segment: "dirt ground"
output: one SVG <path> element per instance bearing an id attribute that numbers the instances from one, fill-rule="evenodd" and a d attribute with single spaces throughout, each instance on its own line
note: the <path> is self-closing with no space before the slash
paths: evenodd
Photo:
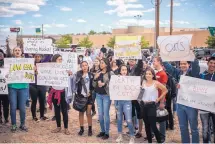
<path id="1" fill-rule="evenodd" d="M 26 121 L 26 125 L 29 129 L 29 132 L 24 132 L 18 131 L 15 133 L 11 133 L 10 128 L 10 124 L 6 125 L 0 125 L 0 143 L 114 143 L 117 138 L 118 134 L 117 133 L 117 125 L 115 119 L 115 115 L 114 106 L 112 105 L 110 110 L 111 116 L 110 134 L 110 138 L 107 140 L 102 140 L 98 138 L 96 138 L 96 135 L 100 132 L 100 128 L 99 124 L 97 120 L 98 116 L 97 115 L 93 117 L 93 135 L 94 136 L 90 137 L 87 136 L 88 128 L 85 116 L 85 131 L 84 136 L 78 136 L 79 129 L 78 112 L 72 109 L 69 112 L 69 130 L 71 133 L 71 135 L 64 135 L 64 133 L 52 134 L 51 131 L 52 130 L 56 128 L 56 122 L 51 120 L 47 121 L 34 122 L 32 119 L 31 115 L 30 108 L 27 108 Z M 180 143 L 180 132 L 177 120 L 175 120 L 175 130 L 170 131 L 167 131 L 166 137 L 166 143 Z M 144 141 L 145 134 L 145 130 L 143 128 L 143 138 L 138 139 L 134 139 L 136 143 L 147 143 L 147 141 Z M 129 136 L 125 134 L 123 135 L 124 139 L 123 143 L 128 143 L 129 141 Z M 53 111 L 49 110 L 48 111 L 46 115 L 50 118 L 53 116 Z M 17 125 L 19 125 L 19 113 L 17 110 Z M 123 132 L 125 133 L 129 130 L 127 128 L 123 128 Z M 39 113 L 37 113 L 38 118 L 39 117 Z M 63 126 L 63 121 L 62 123 L 62 128 Z M 201 134 L 200 132 L 200 136 L 201 138 Z"/>

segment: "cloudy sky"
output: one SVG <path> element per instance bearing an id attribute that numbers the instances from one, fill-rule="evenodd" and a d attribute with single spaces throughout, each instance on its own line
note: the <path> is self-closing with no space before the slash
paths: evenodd
<path id="1" fill-rule="evenodd" d="M 22 27 L 22 34 L 35 34 L 35 28 L 41 27 L 44 23 L 44 33 L 49 34 L 83 33 L 88 33 L 91 29 L 97 31 L 111 31 L 112 28 L 122 28 L 128 25 L 142 25 L 146 27 L 154 27 L 154 18 L 155 12 L 153 2 L 155 0 L 0 0 L 0 33 L 9 31 L 9 27 Z M 215 0 L 174 0 L 174 27 L 189 27 L 204 28 L 210 26 L 215 26 L 215 20 L 214 16 L 215 12 Z M 170 0 L 162 0 L 160 7 L 160 25 L 163 27 L 169 27 Z M 135 18 L 136 15 L 142 15 L 142 18 L 138 22 Z"/>

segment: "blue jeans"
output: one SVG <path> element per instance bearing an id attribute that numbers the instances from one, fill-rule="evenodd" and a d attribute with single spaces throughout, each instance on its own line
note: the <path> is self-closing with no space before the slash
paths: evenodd
<path id="1" fill-rule="evenodd" d="M 18 103 L 20 114 L 20 125 L 23 126 L 25 125 L 26 109 L 26 102 L 28 98 L 28 92 L 29 94 L 28 88 L 20 89 L 9 88 L 11 87 L 7 88 L 9 89 L 9 96 L 10 108 L 10 112 L 12 125 L 16 125 L 16 113 L 17 105 Z M 18 102 L 17 100 L 18 97 Z"/>
<path id="2" fill-rule="evenodd" d="M 120 101 L 116 101 L 117 117 L 117 121 L 118 133 L 122 134 L 122 129 L 123 117 L 123 113 L 125 114 L 125 118 L 128 126 L 130 136 L 134 136 L 134 129 L 132 121 L 132 106 L 131 101 L 121 100 Z"/>
<path id="3" fill-rule="evenodd" d="M 110 114 L 109 114 L 111 102 L 110 97 L 106 95 L 102 95 L 97 93 L 96 95 L 96 99 L 98 108 L 99 115 L 99 119 L 101 130 L 101 132 L 105 132 L 105 134 L 109 135 L 110 123 Z"/>
<path id="4" fill-rule="evenodd" d="M 177 111 L 179 122 L 179 123 L 181 134 L 182 143 L 191 143 L 190 140 L 189 130 L 188 128 L 188 124 L 189 122 L 190 126 L 192 137 L 192 143 L 199 143 L 199 138 L 198 121 L 198 110 L 194 108 L 189 107 L 179 104 L 177 104 Z"/>

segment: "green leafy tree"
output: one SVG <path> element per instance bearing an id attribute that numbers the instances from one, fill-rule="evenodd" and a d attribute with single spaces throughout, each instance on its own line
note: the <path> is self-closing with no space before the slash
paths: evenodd
<path id="1" fill-rule="evenodd" d="M 93 42 L 89 40 L 89 37 L 88 36 L 84 38 L 79 42 L 80 47 L 81 46 L 82 47 L 91 48 L 93 44 Z"/>
<path id="2" fill-rule="evenodd" d="M 149 46 L 149 41 L 146 41 L 143 35 L 141 38 L 141 49 L 148 48 Z"/>
<path id="3" fill-rule="evenodd" d="M 95 35 L 96 33 L 96 32 L 92 30 L 87 34 L 90 35 Z"/>
<path id="4" fill-rule="evenodd" d="M 72 43 L 72 36 L 68 35 L 63 35 L 65 36 L 61 36 L 63 37 L 61 38 L 57 41 L 56 42 L 57 47 L 60 48 L 69 48 L 71 43 Z"/>
<path id="5" fill-rule="evenodd" d="M 114 48 L 115 42 L 115 35 L 113 38 L 112 36 L 109 40 L 107 44 L 108 47 L 113 48 Z"/>
<path id="6" fill-rule="evenodd" d="M 215 48 L 215 36 L 209 36 L 205 43 L 209 46 L 207 47 L 214 48 Z"/>

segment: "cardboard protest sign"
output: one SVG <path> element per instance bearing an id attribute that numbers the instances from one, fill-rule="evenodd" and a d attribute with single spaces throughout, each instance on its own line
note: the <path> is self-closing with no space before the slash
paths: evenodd
<path id="1" fill-rule="evenodd" d="M 53 50 L 52 39 L 48 39 L 34 38 L 23 38 L 23 43 L 24 43 L 23 45 L 24 53 L 35 54 L 53 54 Z"/>
<path id="2" fill-rule="evenodd" d="M 114 55 L 115 59 L 142 59 L 141 54 L 141 47 L 140 43 L 141 41 L 141 37 L 139 36 L 116 36 L 115 38 Z"/>
<path id="3" fill-rule="evenodd" d="M 178 92 L 177 103 L 180 104 L 198 109 L 207 111 L 211 112 L 215 112 L 215 99 L 214 94 L 215 82 L 200 79 L 186 76 L 181 76 L 180 81 L 180 88 Z"/>
<path id="4" fill-rule="evenodd" d="M 38 63 L 37 66 L 37 72 L 38 70 L 37 79 L 37 85 L 51 86 L 68 87 L 68 81 L 69 77 L 67 71 L 69 67 L 67 64 L 57 63 Z"/>
<path id="5" fill-rule="evenodd" d="M 199 61 L 200 71 L 200 73 L 202 73 L 206 70 L 208 69 L 208 65 L 206 64 L 209 62 L 205 61 Z"/>
<path id="6" fill-rule="evenodd" d="M 63 63 L 68 65 L 68 70 L 70 70 L 75 73 L 76 72 L 78 71 L 78 57 L 76 53 L 68 52 L 54 51 L 54 54 L 60 54 L 62 57 L 62 61 Z"/>
<path id="7" fill-rule="evenodd" d="M 0 33 L 0 49 L 2 49 L 5 53 L 6 51 L 7 47 L 6 49 L 6 43 L 7 35 L 1 35 Z"/>
<path id="8" fill-rule="evenodd" d="M 160 51 L 160 55 L 163 61 L 194 61 L 195 57 L 194 53 L 193 52 L 190 48 L 191 41 L 192 39 L 192 35 L 173 35 L 169 36 L 159 36 L 157 40 L 157 43 L 159 47 Z"/>
<path id="9" fill-rule="evenodd" d="M 0 71 L 0 94 L 8 94 L 8 88 L 5 76 L 6 76 L 6 71 L 8 70 L 4 69 L 1 68 Z"/>
<path id="10" fill-rule="evenodd" d="M 139 96 L 140 88 L 140 82 L 141 80 L 139 76 L 118 76 L 114 75 L 110 77 L 112 78 L 111 79 L 109 84 L 110 98 L 112 100 L 137 100 L 138 94 Z"/>
<path id="11" fill-rule="evenodd" d="M 5 64 L 5 67 L 9 69 L 9 74 L 7 78 L 7 83 L 35 83 L 35 78 L 34 63 L 34 59 L 32 58 L 5 58 L 4 60 Z"/>

